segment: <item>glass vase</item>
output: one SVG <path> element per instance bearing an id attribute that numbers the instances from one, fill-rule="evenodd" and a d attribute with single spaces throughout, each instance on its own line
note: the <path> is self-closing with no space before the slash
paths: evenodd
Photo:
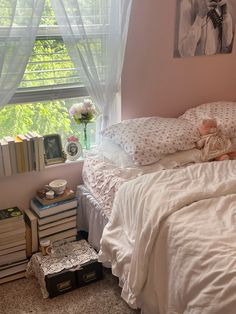
<path id="1" fill-rule="evenodd" d="M 90 148 L 90 138 L 87 126 L 87 124 L 83 124 L 83 130 L 82 139 L 83 143 L 82 145 L 84 149 L 89 150 Z"/>

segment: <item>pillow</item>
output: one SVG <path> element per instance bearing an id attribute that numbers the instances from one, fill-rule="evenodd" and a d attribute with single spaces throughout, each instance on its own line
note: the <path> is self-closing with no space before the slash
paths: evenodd
<path id="1" fill-rule="evenodd" d="M 134 165 L 132 158 L 118 145 L 108 138 L 102 138 L 102 141 L 98 148 L 99 152 L 106 158 L 113 163 L 118 167 L 123 168 L 133 167 Z"/>
<path id="2" fill-rule="evenodd" d="M 181 150 L 187 150 L 195 147 L 195 143 L 200 137 L 198 130 L 190 123 L 183 119 L 155 117 L 149 117 L 143 118 L 125 120 L 109 127 L 102 132 L 103 136 L 110 138 L 124 149 L 126 153 L 130 155 L 135 163 L 141 165 L 147 165 L 156 162 L 166 155 Z"/>
<path id="3" fill-rule="evenodd" d="M 231 138 L 236 137 L 236 102 L 218 101 L 220 102 L 215 102 L 203 104 L 196 107 L 188 109 L 183 115 L 178 118 L 187 120 L 193 124 L 197 127 L 200 123 L 202 119 L 208 118 L 212 118 L 216 119 L 217 123 L 221 128 L 223 133 Z"/>

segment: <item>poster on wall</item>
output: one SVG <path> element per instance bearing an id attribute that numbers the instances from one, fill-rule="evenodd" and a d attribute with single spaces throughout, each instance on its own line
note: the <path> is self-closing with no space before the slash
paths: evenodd
<path id="1" fill-rule="evenodd" d="M 176 11 L 175 44 L 174 47 L 174 57 L 185 57 L 205 55 L 210 55 L 231 53 L 233 48 L 233 43 L 235 28 L 235 19 L 236 7 L 235 0 L 177 0 Z"/>

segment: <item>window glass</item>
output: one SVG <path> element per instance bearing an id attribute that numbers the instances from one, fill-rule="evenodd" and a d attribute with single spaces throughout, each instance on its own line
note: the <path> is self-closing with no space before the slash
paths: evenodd
<path id="1" fill-rule="evenodd" d="M 15 136 L 18 134 L 25 134 L 30 131 L 34 131 L 42 135 L 51 134 L 60 134 L 62 139 L 63 145 L 64 146 L 68 137 L 72 135 L 78 137 L 83 146 L 83 126 L 75 123 L 74 120 L 69 117 L 68 110 L 74 103 L 82 102 L 84 98 L 71 98 L 73 99 L 58 100 L 42 102 L 22 104 L 13 105 L 9 105 L 0 110 L 0 138 L 9 135 Z M 95 136 L 96 126 L 94 121 L 87 126 L 91 146 L 95 145 Z"/>
<path id="2" fill-rule="evenodd" d="M 34 131 L 43 135 L 56 133 L 60 134 L 64 145 L 67 137 L 73 135 L 79 138 L 83 145 L 83 134 L 82 126 L 78 126 L 68 114 L 68 110 L 72 104 L 80 102 L 89 97 L 85 88 L 83 88 L 83 80 L 78 69 L 76 69 L 69 56 L 60 34 L 54 14 L 49 0 L 46 0 L 38 34 L 35 44 L 21 83 L 16 93 L 10 102 L 12 104 L 0 109 L 0 138 L 8 135 L 15 136 L 18 134 L 25 134 L 29 131 Z M 86 23 L 90 23 L 92 27 L 99 28 L 100 18 L 99 6 L 94 5 L 98 1 L 90 0 L 81 1 L 81 8 L 87 12 L 86 19 Z M 97 56 L 96 63 L 100 65 L 100 72 L 104 71 L 101 62 L 101 34 L 94 38 L 92 44 Z M 8 1 L 3 0 L 0 6 L 0 29 L 6 23 L 7 19 L 11 14 L 7 5 Z M 91 144 L 95 144 L 95 123 L 89 123 L 87 127 Z M 23 14 L 27 14 L 26 7 Z"/>

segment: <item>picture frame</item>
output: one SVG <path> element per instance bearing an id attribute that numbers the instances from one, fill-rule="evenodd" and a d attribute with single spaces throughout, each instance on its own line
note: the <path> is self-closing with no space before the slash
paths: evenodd
<path id="1" fill-rule="evenodd" d="M 68 160 L 73 161 L 77 160 L 78 158 L 82 156 L 83 150 L 83 149 L 79 141 L 76 139 L 72 140 L 74 139 L 69 138 L 65 146 L 65 151 Z"/>
<path id="2" fill-rule="evenodd" d="M 45 163 L 46 165 L 50 165 L 60 163 L 64 163 L 66 159 L 63 151 L 62 148 L 61 136 L 58 134 L 50 134 L 48 135 L 44 135 L 44 149 Z"/>

